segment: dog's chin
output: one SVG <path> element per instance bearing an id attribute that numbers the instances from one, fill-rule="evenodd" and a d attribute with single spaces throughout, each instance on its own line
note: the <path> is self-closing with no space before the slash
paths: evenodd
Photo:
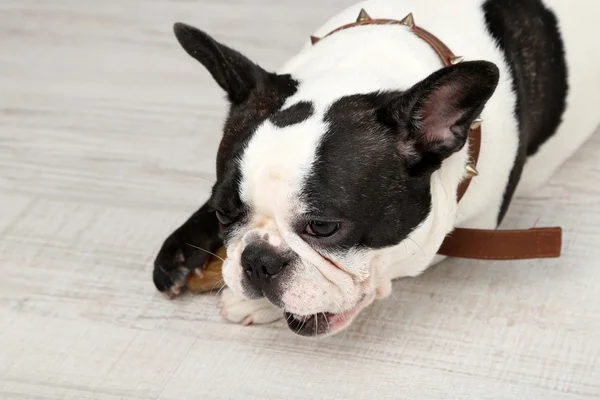
<path id="1" fill-rule="evenodd" d="M 351 309 L 339 313 L 323 312 L 306 315 L 301 315 L 285 311 L 284 315 L 288 326 L 293 332 L 301 336 L 314 337 L 323 337 L 333 335 L 348 327 L 359 312 L 372 302 L 373 297 L 365 295 L 358 302 L 356 306 Z"/>

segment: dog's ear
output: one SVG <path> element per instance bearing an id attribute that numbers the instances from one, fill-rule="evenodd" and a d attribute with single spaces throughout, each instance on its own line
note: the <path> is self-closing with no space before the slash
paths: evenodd
<path id="1" fill-rule="evenodd" d="M 498 69 L 494 64 L 484 61 L 466 62 L 440 69 L 405 92 L 392 97 L 379 112 L 384 122 L 394 126 L 400 135 L 399 149 L 414 156 L 419 160 L 441 161 L 463 147 L 467 138 L 471 123 L 478 117 L 497 86 L 499 75 Z"/>
<path id="2" fill-rule="evenodd" d="M 225 90 L 230 101 L 234 104 L 238 104 L 247 99 L 251 91 L 271 82 L 277 75 L 269 73 L 238 52 L 224 45 L 219 43 L 207 34 L 191 26 L 177 22 L 174 26 L 174 32 L 177 39 L 186 52 L 206 67 L 220 87 Z"/>

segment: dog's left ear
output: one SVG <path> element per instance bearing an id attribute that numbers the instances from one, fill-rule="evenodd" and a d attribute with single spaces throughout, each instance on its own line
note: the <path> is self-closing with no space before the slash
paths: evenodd
<path id="1" fill-rule="evenodd" d="M 385 122 L 395 127 L 399 135 L 399 149 L 418 156 L 419 160 L 441 161 L 463 147 L 466 141 L 471 124 L 479 115 L 496 88 L 499 77 L 499 70 L 494 64 L 484 61 L 466 62 L 440 69 L 405 92 L 395 96 L 385 104 L 379 114 Z"/>
<path id="2" fill-rule="evenodd" d="M 189 25 L 177 22 L 173 27 L 176 38 L 187 53 L 201 63 L 211 74 L 220 87 L 225 90 L 231 103 L 239 104 L 245 101 L 253 90 L 257 90 L 270 85 L 276 86 L 280 76 L 266 71 L 240 53 L 218 42 L 206 33 Z"/>

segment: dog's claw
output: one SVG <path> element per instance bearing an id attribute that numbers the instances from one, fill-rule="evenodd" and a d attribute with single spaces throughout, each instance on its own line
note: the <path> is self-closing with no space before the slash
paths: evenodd
<path id="1" fill-rule="evenodd" d="M 168 290 L 164 292 L 161 292 L 164 297 L 169 300 L 172 300 L 174 297 L 170 290 Z"/>
<path id="2" fill-rule="evenodd" d="M 180 295 L 182 291 L 182 287 L 174 285 L 161 292 L 164 297 L 170 300 L 171 300 Z"/>

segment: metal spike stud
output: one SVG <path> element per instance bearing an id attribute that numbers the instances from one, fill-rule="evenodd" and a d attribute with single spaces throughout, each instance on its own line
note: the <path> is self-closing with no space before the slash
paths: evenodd
<path id="1" fill-rule="evenodd" d="M 400 21 L 401 24 L 407 26 L 411 28 L 414 28 L 415 24 L 413 16 L 412 12 L 411 14 L 410 12 L 407 16 Z"/>
<path id="2" fill-rule="evenodd" d="M 464 61 L 464 57 L 462 56 L 452 56 L 450 59 L 450 63 L 453 65 L 455 65 Z"/>
<path id="3" fill-rule="evenodd" d="M 480 127 L 483 121 L 483 119 L 482 118 L 478 118 L 474 120 L 473 121 L 470 126 L 470 129 L 476 129 Z"/>
<path id="4" fill-rule="evenodd" d="M 321 40 L 321 38 L 314 36 L 310 36 L 311 44 L 314 45 L 319 41 Z"/>
<path id="5" fill-rule="evenodd" d="M 358 17 L 356 21 L 356 22 L 360 22 L 367 21 L 372 19 L 364 9 L 361 9 Z"/>
<path id="6" fill-rule="evenodd" d="M 470 178 L 477 176 L 479 174 L 478 172 L 473 165 L 467 165 L 465 168 L 467 177 Z"/>

